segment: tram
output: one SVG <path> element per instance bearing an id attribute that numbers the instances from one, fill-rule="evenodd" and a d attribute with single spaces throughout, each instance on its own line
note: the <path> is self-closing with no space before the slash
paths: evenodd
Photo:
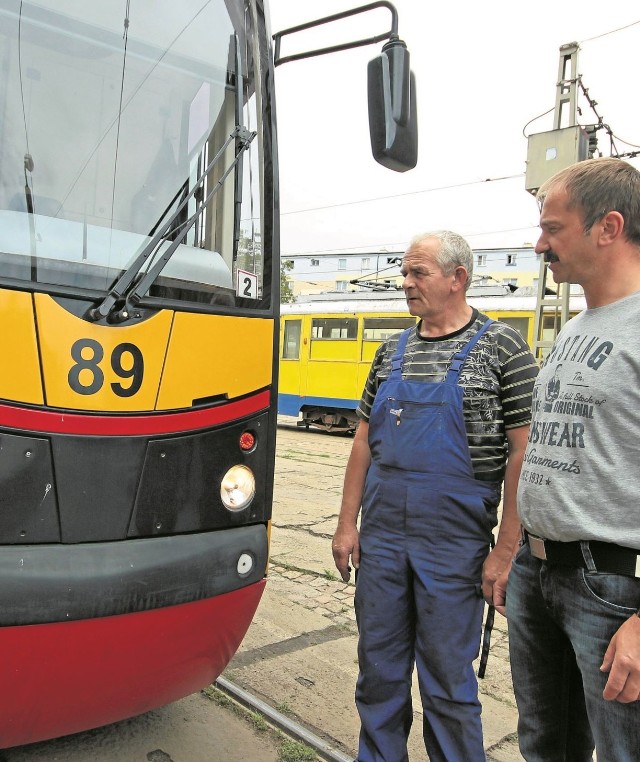
<path id="1" fill-rule="evenodd" d="M 78 3 L 73 0 L 0 1 L 0 547 L 0 747 L 10 747 L 103 725 L 162 705 L 202 688 L 221 673 L 245 634 L 264 589 L 268 555 L 275 444 L 274 390 L 279 277 L 274 209 L 269 44 L 261 3 L 215 2 Z"/>
<path id="2" fill-rule="evenodd" d="M 281 305 L 278 411 L 280 415 L 297 418 L 298 426 L 312 427 L 338 433 L 354 432 L 358 424 L 356 411 L 375 352 L 382 341 L 416 323 L 416 319 L 408 314 L 403 292 L 355 292 L 349 295 L 337 294 L 316 295 L 305 301 Z M 473 290 L 468 293 L 468 303 L 492 318 L 510 324 L 533 346 L 536 297 L 505 293 L 498 295 L 474 295 Z M 558 327 L 558 314 L 550 310 L 543 317 L 543 337 L 554 337 Z M 571 298 L 570 315 L 574 315 L 585 306 L 583 297 L 575 296 Z"/>
<path id="3" fill-rule="evenodd" d="M 0 0 L 0 653 L 0 749 L 101 726 L 168 703 L 206 686 L 218 677 L 243 639 L 263 592 L 267 572 L 275 454 L 280 288 L 277 162 L 274 99 L 275 64 L 388 39 L 380 56 L 369 63 L 370 131 L 374 158 L 396 172 L 412 168 L 417 160 L 415 86 L 404 43 L 398 38 L 396 8 L 382 0 L 301 26 L 307 28 L 382 6 L 392 11 L 391 31 L 370 39 L 279 59 L 281 32 L 273 51 L 264 0 L 133 0 L 99 3 L 70 0 Z"/>
<path id="4" fill-rule="evenodd" d="M 218 677 L 243 639 L 264 590 L 268 559 L 275 451 L 280 289 L 277 158 L 273 85 L 274 59 L 264 0 L 134 0 L 100 3 L 71 0 L 0 0 L 0 653 L 0 749 L 34 742 L 104 725 L 161 706 L 206 686 Z M 375 159 L 400 172 L 417 162 L 414 85 L 404 44 L 397 36 L 397 15 L 388 0 L 380 0 L 344 15 L 383 6 L 392 11 L 392 31 L 356 45 L 387 39 L 390 52 L 375 59 L 369 83 L 371 141 Z"/>

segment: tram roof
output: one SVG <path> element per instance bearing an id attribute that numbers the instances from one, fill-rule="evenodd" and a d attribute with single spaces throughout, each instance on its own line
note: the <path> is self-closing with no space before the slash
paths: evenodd
<path id="1" fill-rule="evenodd" d="M 311 300 L 280 305 L 282 315 L 327 314 L 408 313 L 404 292 L 382 293 L 355 293 L 339 298 L 334 294 L 315 294 Z M 492 295 L 468 293 L 467 297 L 470 305 L 483 312 L 529 312 L 536 309 L 536 296 L 532 294 L 519 295 L 517 292 L 512 294 Z M 570 309 L 575 312 L 586 308 L 584 296 L 571 294 Z"/>

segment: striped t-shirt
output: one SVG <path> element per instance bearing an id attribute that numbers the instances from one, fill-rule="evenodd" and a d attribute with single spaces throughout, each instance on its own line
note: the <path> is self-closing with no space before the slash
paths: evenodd
<path id="1" fill-rule="evenodd" d="M 484 481 L 499 482 L 503 480 L 507 454 L 506 430 L 530 424 L 532 391 L 538 368 L 526 342 L 516 329 L 498 320 L 489 327 L 472 350 L 465 363 L 460 376 L 460 384 L 464 387 L 463 410 L 472 464 L 476 478 Z M 410 381 L 443 382 L 454 355 L 471 339 L 488 317 L 474 309 L 471 321 L 457 332 L 438 338 L 424 338 L 419 335 L 419 323 L 408 339 L 404 356 L 403 379 Z M 400 334 L 391 337 L 378 348 L 372 364 L 358 409 L 358 416 L 368 422 L 374 399 L 380 384 L 389 377 L 391 370 L 391 359 L 395 353 Z"/>

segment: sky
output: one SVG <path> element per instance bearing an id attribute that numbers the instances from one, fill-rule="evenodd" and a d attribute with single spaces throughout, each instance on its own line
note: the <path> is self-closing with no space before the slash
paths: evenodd
<path id="1" fill-rule="evenodd" d="M 281 199 L 281 255 L 404 250 L 413 236 L 434 229 L 451 229 L 465 236 L 474 249 L 533 245 L 537 239 L 538 209 L 534 197 L 525 190 L 527 135 L 552 130 L 561 44 L 579 42 L 578 71 L 598 114 L 580 93 L 578 124 L 598 123 L 600 116 L 617 137 L 618 153 L 640 149 L 640 105 L 636 93 L 640 31 L 640 9 L 628 0 L 539 0 L 532 5 L 510 0 L 395 1 L 399 18 L 398 35 L 407 43 L 416 80 L 420 155 L 415 169 L 399 174 L 379 166 L 371 156 L 367 110 L 367 62 L 380 53 L 382 44 L 281 65 L 275 72 Z M 391 13 L 385 8 L 282 40 L 282 55 L 388 31 Z M 346 0 L 269 0 L 272 32 L 365 3 Z M 612 155 L 607 134 L 600 130 L 598 146 L 603 155 Z M 640 169 L 640 157 L 628 160 Z"/>

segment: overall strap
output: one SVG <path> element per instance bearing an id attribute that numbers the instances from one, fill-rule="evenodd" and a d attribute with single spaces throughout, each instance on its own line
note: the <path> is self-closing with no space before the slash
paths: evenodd
<path id="1" fill-rule="evenodd" d="M 456 353 L 453 358 L 445 379 L 445 383 L 457 383 L 459 378 L 460 373 L 468 356 L 475 345 L 491 324 L 495 322 L 494 320 L 489 318 L 469 341 L 469 342 Z"/>
<path id="2" fill-rule="evenodd" d="M 412 332 L 416 330 L 415 326 L 411 326 L 403 331 L 401 335 L 397 346 L 396 351 L 391 360 L 391 371 L 390 378 L 400 378 L 402 373 L 403 357 L 408 339 Z"/>

